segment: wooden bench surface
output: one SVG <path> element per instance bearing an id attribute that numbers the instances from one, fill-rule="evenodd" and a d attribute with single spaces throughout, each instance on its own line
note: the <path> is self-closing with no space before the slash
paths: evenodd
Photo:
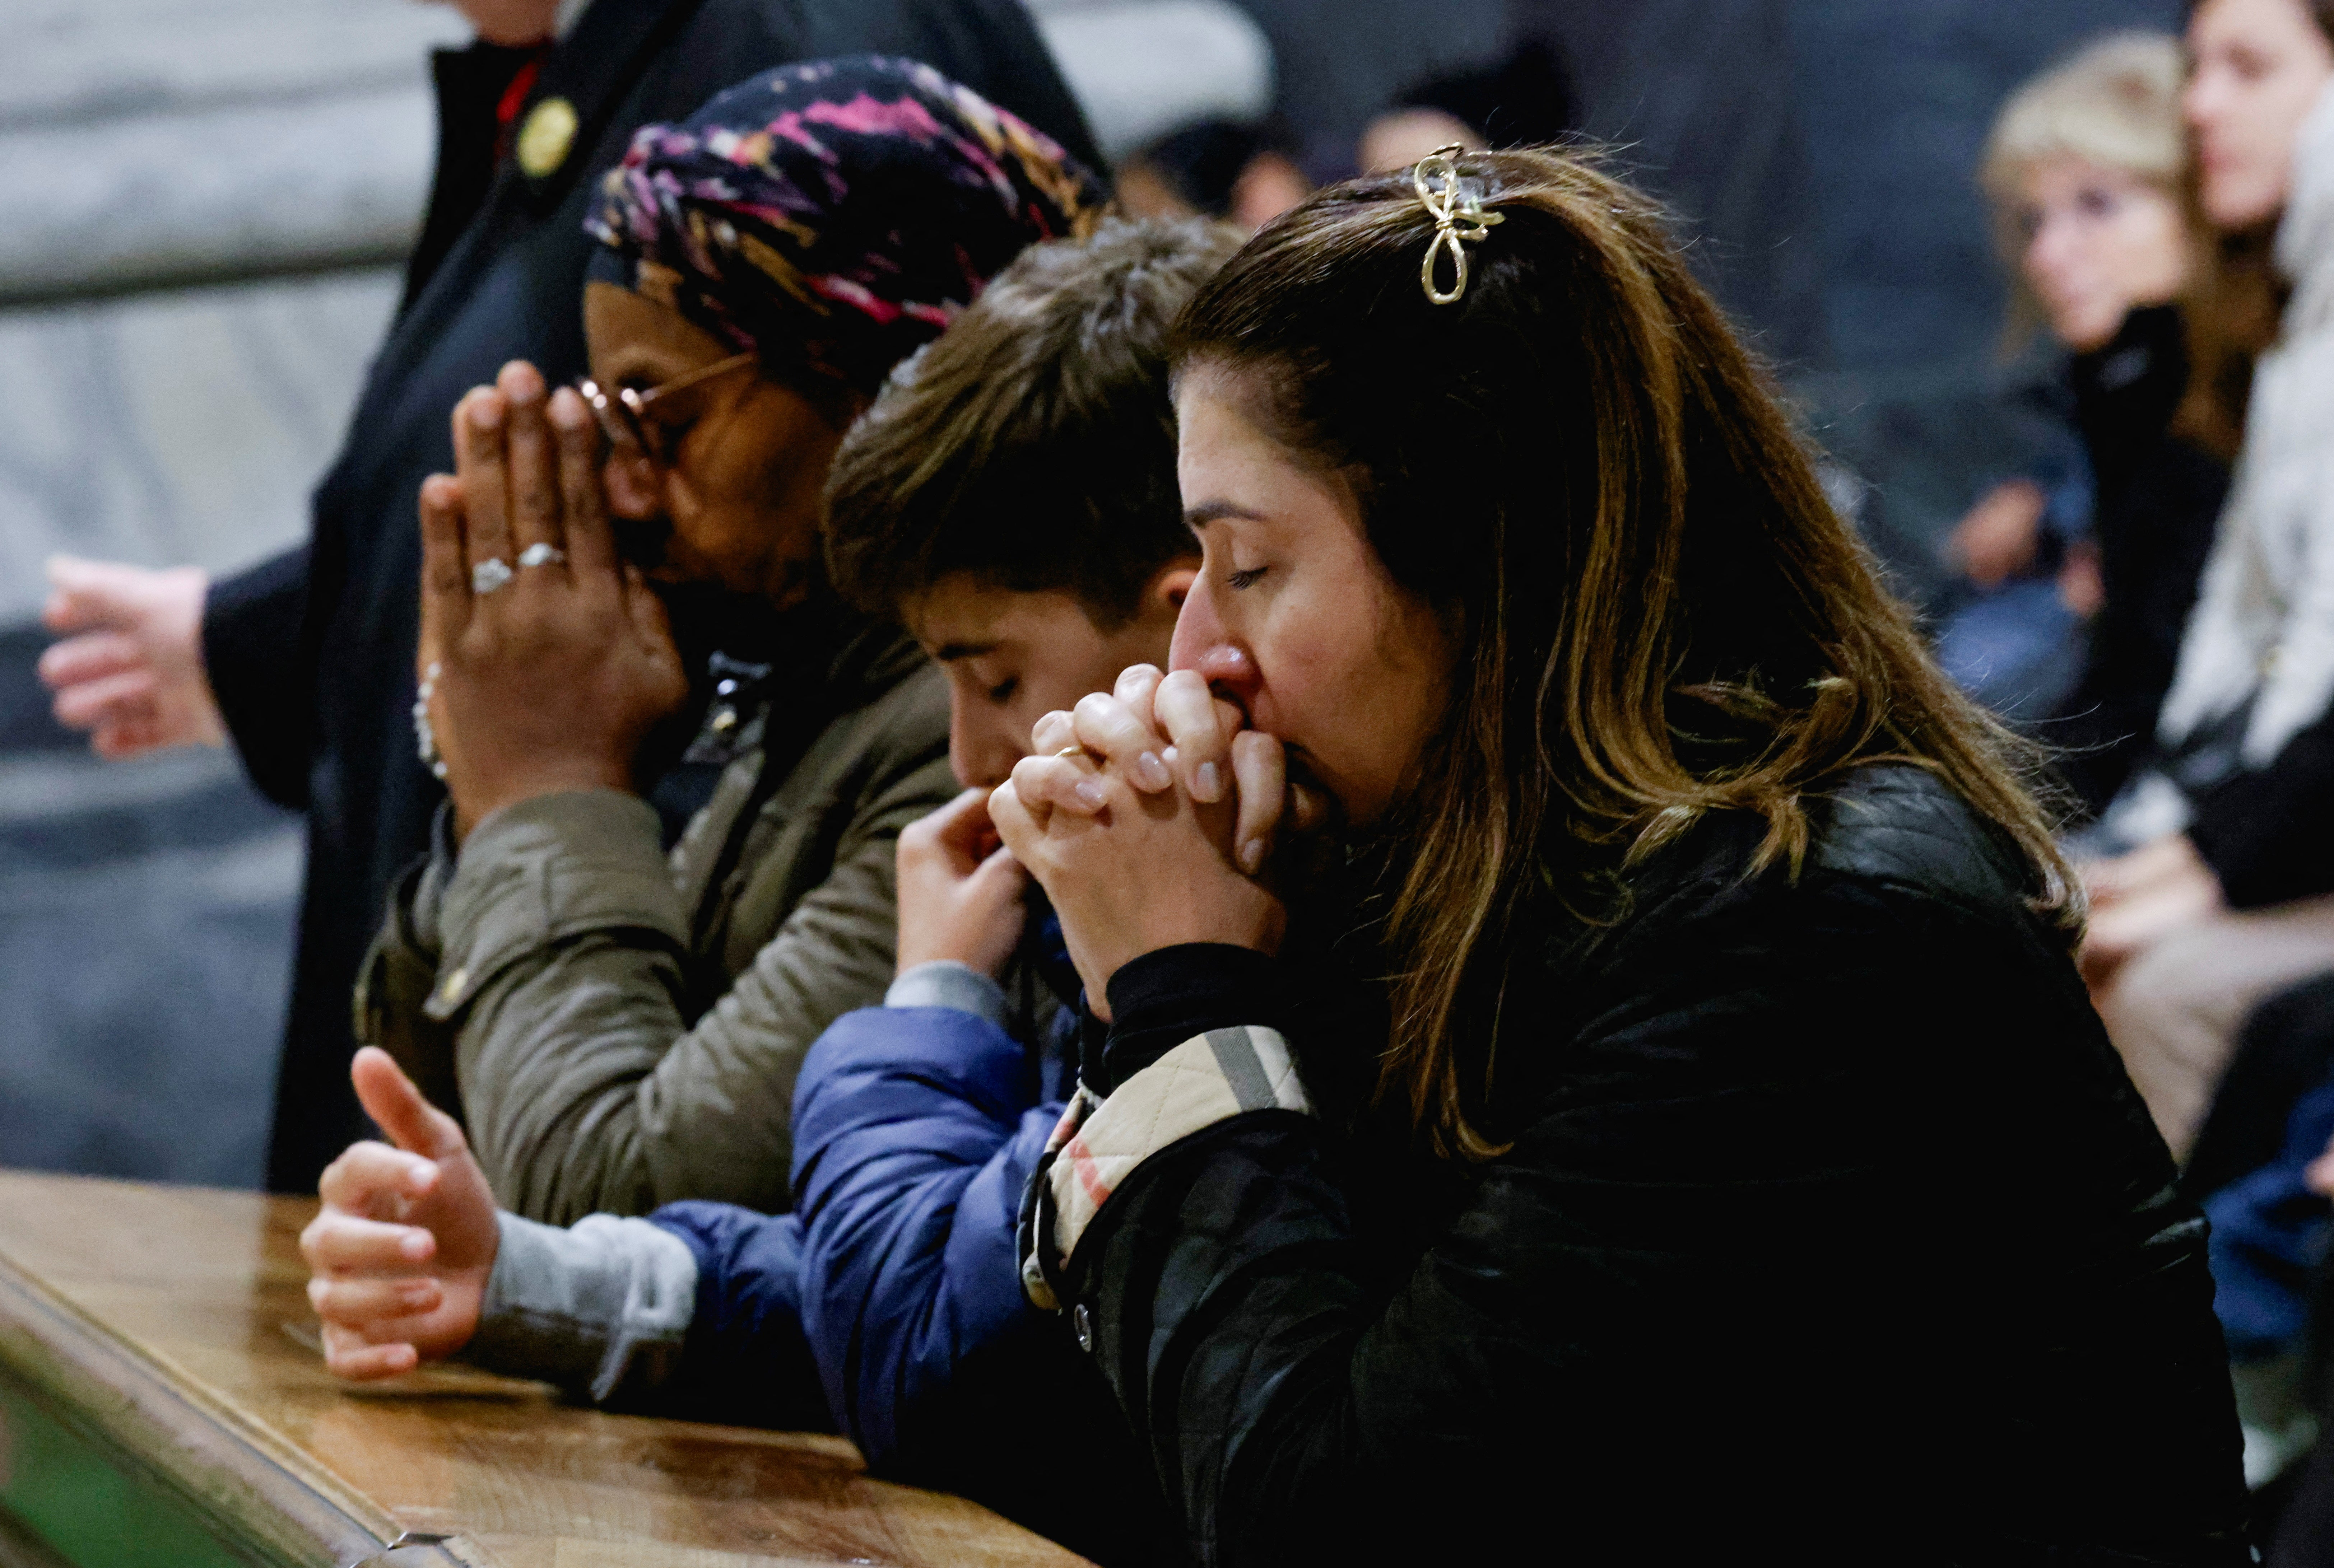
<path id="1" fill-rule="evenodd" d="M 230 1563 L 443 1568 L 759 1568 L 813 1563 L 1072 1568 L 1082 1560 L 967 1501 L 870 1479 L 846 1440 L 610 1415 L 558 1403 L 547 1390 L 459 1369 L 429 1369 L 377 1391 L 354 1394 L 323 1372 L 295 1240 L 313 1202 L 233 1193 L 0 1171 L 0 1568 Z"/>

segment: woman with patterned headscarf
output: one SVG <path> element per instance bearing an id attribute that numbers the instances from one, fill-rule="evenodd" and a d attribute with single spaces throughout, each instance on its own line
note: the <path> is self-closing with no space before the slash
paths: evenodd
<path id="1" fill-rule="evenodd" d="M 425 484 L 420 740 L 451 795 L 431 858 L 402 881 L 358 988 L 359 1034 L 390 1050 L 440 1103 L 460 1106 L 483 1170 L 506 1207 L 540 1221 L 641 1213 L 679 1198 L 720 1198 L 772 1212 L 788 1207 L 791 1090 L 803 1053 L 835 1015 L 881 1000 L 893 972 L 893 841 L 900 828 L 951 799 L 945 687 L 903 635 L 853 616 L 826 591 L 819 562 L 819 496 L 836 444 L 893 365 L 931 340 L 1027 244 L 1089 228 L 1103 197 L 1092 178 L 1037 131 L 920 63 L 869 57 L 775 70 L 722 93 L 684 124 L 645 128 L 607 184 L 591 229 L 604 242 L 584 299 L 592 379 L 555 391 L 517 362 L 454 410 L 458 472 Z M 674 780 L 711 777 L 711 794 L 668 859 L 647 789 L 693 733 Z"/>

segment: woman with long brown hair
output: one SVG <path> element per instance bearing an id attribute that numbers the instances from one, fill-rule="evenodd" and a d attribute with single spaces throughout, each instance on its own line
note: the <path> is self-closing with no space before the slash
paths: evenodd
<path id="1" fill-rule="evenodd" d="M 1181 484 L 1204 560 L 1179 621 L 1170 674 L 1143 669 L 1038 726 L 1037 752 L 991 801 L 1002 836 L 1050 894 L 1087 990 L 1082 1087 L 1024 1207 L 1025 1287 L 1067 1315 L 1147 1446 L 1196 1562 L 1227 1563 L 1551 1555 L 1637 1563 L 1770 1549 L 1795 1562 L 2242 1562 L 2237 1435 L 2195 1216 L 2172 1192 L 2173 1169 L 2089 1008 L 2069 952 L 2079 920 L 2014 742 L 1951 688 L 1833 511 L 1775 400 L 1642 197 L 1564 155 L 1454 154 L 1320 192 L 1252 241 L 1192 302 L 1177 334 Z"/>

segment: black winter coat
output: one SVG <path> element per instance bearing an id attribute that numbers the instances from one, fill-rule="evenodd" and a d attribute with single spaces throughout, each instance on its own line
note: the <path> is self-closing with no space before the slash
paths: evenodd
<path id="1" fill-rule="evenodd" d="M 1151 1156 L 1115 1186 L 1059 1276 L 1072 1319 L 1147 1448 L 1199 1563 L 1515 1561 L 2227 1564 L 2244 1561 L 2239 1438 L 2197 1212 L 2175 1194 L 2173 1166 L 2088 1003 L 2061 936 L 2030 912 L 2020 859 L 1931 774 L 1891 766 L 1857 772 L 1824 806 L 1802 874 L 1745 872 L 1764 823 L 1740 816 L 1709 818 L 1639 874 L 1625 917 L 1593 938 L 1557 920 L 1509 984 L 1493 1111 L 1513 1147 L 1442 1188 L 1392 1151 L 1286 1109 L 1234 1114 Z M 1241 949 L 1197 946 L 1149 954 L 1112 979 L 1113 1032 L 1087 1071 L 1104 1092 L 1194 1033 L 1260 1021 L 1284 1030 L 1309 1083 L 1322 1063 L 1368 1061 L 1366 1041 L 1306 1038 L 1309 1009 L 1283 964 Z"/>
<path id="2" fill-rule="evenodd" d="M 209 678 L 250 776 L 269 798 L 308 813 L 308 863 L 267 1179 L 275 1191 L 313 1191 L 322 1167 L 365 1128 L 348 1082 L 353 981 L 396 875 L 422 850 L 440 789 L 416 761 L 411 717 L 418 615 L 417 490 L 426 475 L 453 467 L 448 419 L 457 399 L 515 357 L 533 361 L 555 386 L 584 369 L 580 303 L 584 272 L 596 244 L 581 228 L 600 173 L 619 159 L 638 125 L 685 117 L 720 90 L 761 70 L 796 61 L 871 52 L 920 58 L 1027 120 L 1095 168 L 1102 167 L 1081 115 L 1018 0 L 596 0 L 544 61 L 516 123 L 548 97 L 569 99 L 581 122 L 570 153 L 554 171 L 530 178 L 497 144 L 496 105 L 531 52 L 480 47 L 440 53 L 434 62 L 441 128 L 439 172 L 403 304 L 369 374 L 341 454 L 315 492 L 311 544 L 212 588 L 203 631 Z"/>
<path id="3" fill-rule="evenodd" d="M 2227 903 L 2242 910 L 2334 893 L 2334 706 L 2327 713 L 2295 734 L 2267 767 L 2241 769 L 2194 801 L 2194 815 L 2185 832 L 2204 861 L 2213 869 Z"/>
<path id="4" fill-rule="evenodd" d="M 2172 680 L 2182 640 L 2229 484 L 2228 466 L 2169 428 L 2186 391 L 2191 370 L 2178 307 L 2158 306 L 2133 311 L 2112 343 L 2073 359 L 2069 370 L 2076 417 L 2095 477 L 2094 530 L 2100 553 L 2104 604 L 2090 627 L 2086 669 L 2048 739 L 2070 752 L 2064 764 L 2069 783 L 2094 812 L 2103 809 L 2154 745 L 2158 710 Z"/>

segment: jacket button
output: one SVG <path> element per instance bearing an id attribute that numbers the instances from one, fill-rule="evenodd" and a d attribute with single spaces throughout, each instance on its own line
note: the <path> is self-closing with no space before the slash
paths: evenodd
<path id="1" fill-rule="evenodd" d="M 1086 1305 L 1082 1303 L 1075 1305 L 1072 1314 L 1073 1328 L 1078 1343 L 1082 1351 L 1091 1354 L 1094 1347 L 1094 1336 L 1090 1312 Z"/>
<path id="2" fill-rule="evenodd" d="M 568 99 L 554 96 L 539 101 L 523 120 L 516 145 L 516 159 L 524 175 L 538 180 L 557 170 L 565 160 L 580 124 L 576 109 Z"/>

